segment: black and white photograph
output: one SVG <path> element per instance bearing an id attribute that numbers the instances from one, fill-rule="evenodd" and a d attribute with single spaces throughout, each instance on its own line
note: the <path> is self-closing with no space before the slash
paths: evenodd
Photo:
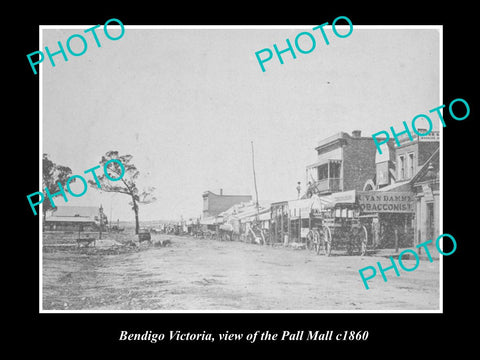
<path id="1" fill-rule="evenodd" d="M 55 67 L 45 61 L 41 64 L 42 142 L 42 185 L 51 191 L 40 206 L 42 219 L 41 310 L 51 311 L 442 311 L 440 287 L 442 264 L 435 242 L 423 243 L 441 234 L 442 126 L 438 115 L 427 112 L 441 104 L 442 28 L 433 26 L 351 26 L 349 18 L 340 18 L 331 26 L 289 26 L 131 27 L 113 22 L 105 30 L 96 29 L 101 48 L 91 40 L 85 54 L 64 61 L 61 54 L 54 55 Z M 67 43 L 75 54 L 82 51 L 82 43 L 75 34 L 86 33 L 85 28 L 46 27 L 41 30 L 42 46 L 53 50 L 60 39 Z M 411 122 L 417 114 L 430 114 Z M 66 192 L 62 194 L 57 183 L 61 182 Z"/>

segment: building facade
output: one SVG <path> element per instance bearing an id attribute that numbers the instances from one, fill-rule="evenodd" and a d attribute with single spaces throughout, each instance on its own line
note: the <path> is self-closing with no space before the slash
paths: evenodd
<path id="1" fill-rule="evenodd" d="M 395 143 L 395 155 L 397 172 L 395 181 L 403 181 L 412 179 L 417 174 L 420 169 L 439 147 L 439 131 L 431 131 L 431 133 L 424 137 L 420 137 L 416 134 L 412 135 L 413 140 L 411 140 L 406 133 L 399 137 L 400 147 Z M 421 133 L 426 132 L 425 128 L 417 130 Z"/>
<path id="2" fill-rule="evenodd" d="M 416 202 L 416 222 L 415 245 L 428 240 L 435 240 L 440 234 L 440 212 L 441 208 L 440 195 L 440 172 L 439 149 L 437 149 L 427 160 L 417 174 L 412 180 L 412 187 L 415 194 Z"/>
<path id="3" fill-rule="evenodd" d="M 438 235 L 439 221 L 439 188 L 438 175 L 439 131 L 432 131 L 429 135 L 422 137 L 413 134 L 411 140 L 407 133 L 398 137 L 399 144 L 391 140 L 382 150 L 382 154 L 376 152 L 375 157 L 376 173 L 374 178 L 367 180 L 363 189 L 369 191 L 370 197 L 377 196 L 384 198 L 389 198 L 387 194 L 392 194 L 391 210 L 372 212 L 372 228 L 379 227 L 376 243 L 382 247 L 390 247 L 396 243 L 399 247 L 409 247 L 424 241 L 429 236 Z M 425 179 L 429 167 L 438 173 L 434 177 L 437 182 L 433 183 L 431 178 Z M 409 199 L 406 204 L 395 200 L 398 194 Z M 426 133 L 425 129 L 419 129 L 419 133 Z M 423 195 L 425 190 L 427 197 Z"/>
<path id="4" fill-rule="evenodd" d="M 353 131 L 351 135 L 341 132 L 320 141 L 315 149 L 318 156 L 317 161 L 307 167 L 307 183 L 310 182 L 305 198 L 317 193 L 320 197 L 334 193 L 355 190 L 363 221 L 367 226 L 376 246 L 383 248 L 398 247 L 409 247 L 439 235 L 440 224 L 439 157 L 439 131 L 433 131 L 427 136 L 412 135 L 412 140 L 406 133 L 398 137 L 399 144 L 392 138 L 384 146 L 380 155 L 372 138 L 362 138 L 359 131 Z M 421 133 L 426 133 L 425 129 L 417 129 Z"/>
<path id="5" fill-rule="evenodd" d="M 372 137 L 362 137 L 360 130 L 354 130 L 351 135 L 345 132 L 341 132 L 320 141 L 315 149 L 317 152 L 317 161 L 313 164 L 307 166 L 306 171 L 306 183 L 309 184 L 308 189 L 312 192 L 321 195 L 350 190 L 363 190 L 366 181 L 373 178 L 376 172 L 375 157 L 376 148 Z"/>
<path id="6" fill-rule="evenodd" d="M 104 230 L 108 220 L 104 213 L 102 207 L 86 206 L 59 206 L 54 208 L 52 212 L 46 216 L 44 223 L 44 229 L 51 231 L 95 231 L 100 229 L 101 226 Z"/>
<path id="7" fill-rule="evenodd" d="M 202 196 L 203 198 L 203 218 L 214 217 L 221 213 L 225 211 L 234 205 L 244 202 L 248 202 L 252 200 L 252 195 L 224 195 L 222 189 L 220 189 L 220 194 L 216 194 L 210 191 L 204 192 Z"/>

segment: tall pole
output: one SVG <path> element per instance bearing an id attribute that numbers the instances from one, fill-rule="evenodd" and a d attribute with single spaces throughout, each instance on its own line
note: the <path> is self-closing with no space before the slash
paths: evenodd
<path id="1" fill-rule="evenodd" d="M 253 141 L 251 141 L 252 157 L 252 164 L 254 180 L 255 191 L 256 197 L 256 202 L 257 216 L 258 218 L 259 208 L 258 197 L 258 193 L 256 179 L 255 167 L 254 158 L 254 150 Z"/>
<path id="2" fill-rule="evenodd" d="M 100 226 L 99 239 L 102 239 L 102 235 L 103 219 L 103 208 L 101 204 L 99 210 L 100 220 L 99 218 L 100 222 Z"/>

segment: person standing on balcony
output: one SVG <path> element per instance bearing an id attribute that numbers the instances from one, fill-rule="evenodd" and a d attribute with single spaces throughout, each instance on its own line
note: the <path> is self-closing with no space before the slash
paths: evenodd
<path id="1" fill-rule="evenodd" d="M 297 182 L 297 188 L 296 186 L 297 192 L 297 199 L 300 199 L 301 186 L 301 182 L 299 182 L 301 181 Z"/>

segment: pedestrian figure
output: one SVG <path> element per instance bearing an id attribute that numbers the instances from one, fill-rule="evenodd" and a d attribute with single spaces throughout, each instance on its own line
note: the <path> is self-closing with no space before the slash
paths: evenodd
<path id="1" fill-rule="evenodd" d="M 297 188 L 296 186 L 297 192 L 297 196 L 298 200 L 300 198 L 301 186 L 301 182 L 297 182 Z"/>

